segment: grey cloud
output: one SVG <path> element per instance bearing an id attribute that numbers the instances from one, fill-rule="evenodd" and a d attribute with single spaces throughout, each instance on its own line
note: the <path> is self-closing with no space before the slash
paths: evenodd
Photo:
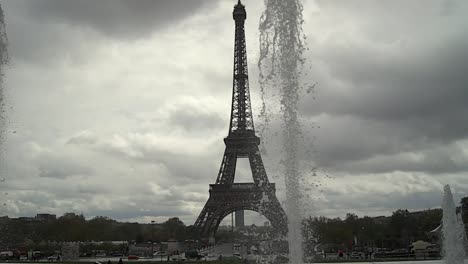
<path id="1" fill-rule="evenodd" d="M 315 102 L 309 101 L 305 104 L 305 112 L 314 104 L 320 110 L 335 114 L 352 114 L 367 118 L 382 120 L 403 120 L 418 117 L 424 118 L 428 116 L 443 117 L 466 109 L 464 102 L 468 99 L 465 91 L 468 78 L 462 70 L 468 66 L 467 61 L 468 57 L 467 53 L 468 36 L 462 38 L 445 39 L 444 48 L 422 46 L 423 54 L 407 54 L 403 48 L 397 58 L 378 58 L 383 54 L 377 54 L 369 56 L 363 47 L 355 47 L 345 48 L 344 53 L 333 55 L 327 58 L 331 78 L 338 80 L 334 83 L 325 81 L 321 86 L 324 98 Z M 334 86 L 339 82 L 347 84 L 345 92 L 338 96 L 338 89 Z M 328 100 L 328 96 L 333 97 L 334 101 Z"/>
<path id="2" fill-rule="evenodd" d="M 134 146 L 141 155 L 130 157 L 137 161 L 163 165 L 168 171 L 172 178 L 167 180 L 171 182 L 181 184 L 185 184 L 200 180 L 211 182 L 215 180 L 216 175 L 219 165 L 218 158 L 220 162 L 222 152 L 216 147 L 213 145 L 211 150 L 207 150 L 209 153 L 190 155 L 191 154 L 181 152 L 177 153 L 173 153 L 162 150 L 154 149 L 143 149 L 137 146 Z M 121 155 L 122 153 L 109 148 L 108 150 L 116 154 Z M 218 155 L 213 155 L 213 150 L 218 150 Z"/>
<path id="3" fill-rule="evenodd" d="M 63 179 L 73 176 L 80 175 L 89 175 L 92 171 L 91 169 L 78 163 L 74 161 L 72 157 L 66 157 L 47 154 L 43 154 L 38 157 L 37 161 L 39 172 L 39 176 L 42 177 L 54 178 Z"/>
<path id="4" fill-rule="evenodd" d="M 339 177 L 333 180 L 329 179 L 321 189 L 312 190 L 315 192 L 322 191 L 321 195 L 316 196 L 313 202 L 320 216 L 323 214 L 343 217 L 348 212 L 353 212 L 361 215 L 390 215 L 391 212 L 398 209 L 421 210 L 429 208 L 440 207 L 442 201 L 443 185 L 448 183 L 455 187 L 455 203 L 467 194 L 468 188 L 467 184 L 458 184 L 463 177 L 463 173 L 455 174 L 445 174 L 437 176 L 428 176 L 423 173 L 390 173 L 388 174 L 370 174 L 353 177 Z"/>
<path id="5" fill-rule="evenodd" d="M 321 17 L 319 13 L 310 17 L 310 23 L 341 17 L 357 28 L 353 35 L 341 30 L 352 28 L 338 26 L 330 30 L 327 42 L 310 32 L 309 43 L 311 51 L 309 55 L 311 69 L 306 78 L 309 83 L 319 82 L 313 94 L 304 94 L 301 111 L 307 119 L 317 121 L 321 128 L 305 131 L 316 136 L 317 163 L 321 166 L 351 173 L 367 172 L 408 171 L 422 171 L 433 174 L 466 170 L 464 165 L 454 161 L 467 159 L 457 148 L 457 142 L 468 137 L 468 124 L 465 120 L 468 113 L 467 76 L 464 69 L 468 68 L 468 36 L 462 21 L 466 21 L 462 11 L 468 8 L 464 1 L 432 1 L 430 5 L 421 7 L 414 2 L 409 2 L 406 10 L 402 10 L 402 2 L 377 3 L 370 1 L 358 1 L 352 4 L 346 3 L 335 4 L 327 1 L 319 1 L 319 7 L 328 17 Z M 419 153 L 425 157 L 420 162 L 405 160 L 405 153 Z M 456 5 L 458 10 L 443 13 L 444 5 Z"/>
<path id="6" fill-rule="evenodd" d="M 318 203 L 319 211 L 323 214 L 324 212 L 331 213 L 335 216 L 344 217 L 347 212 L 354 212 L 361 216 L 367 215 L 371 216 L 384 215 L 391 215 L 391 212 L 400 209 L 406 209 L 413 211 L 423 210 L 440 206 L 442 202 L 442 190 L 433 190 L 428 192 L 398 193 L 380 194 L 376 193 L 364 195 L 357 195 L 353 194 L 349 195 L 334 196 L 329 193 L 324 193 L 328 201 L 319 200 Z M 455 197 L 459 200 L 460 197 Z"/>
<path id="7" fill-rule="evenodd" d="M 468 158 L 461 148 L 455 144 L 450 144 L 452 145 L 434 147 L 427 149 L 416 149 L 416 152 L 412 153 L 401 153 L 393 155 L 378 155 L 365 160 L 352 162 L 346 162 L 342 164 L 337 164 L 336 169 L 349 172 L 350 173 L 385 173 L 397 171 L 416 172 L 424 172 L 429 174 L 452 173 L 464 172 L 464 171 L 468 170 Z"/>
<path id="8" fill-rule="evenodd" d="M 312 131 L 317 137 L 314 149 L 318 152 L 315 157 L 322 166 L 339 166 L 340 163 L 371 159 L 374 155 L 389 156 L 410 152 L 417 153 L 422 152 L 443 150 L 444 146 L 454 142 L 455 139 L 451 140 L 433 139 L 437 136 L 441 136 L 435 132 L 443 133 L 446 129 L 441 126 L 441 121 L 437 122 L 433 122 L 429 119 L 425 121 L 421 120 L 410 122 L 392 122 L 365 120 L 350 116 L 345 117 L 331 116 L 324 116 L 318 119 L 321 127 Z M 450 156 L 461 155 L 460 151 L 452 152 L 444 152 L 440 155 Z M 464 126 L 462 123 L 456 130 L 462 132 Z M 434 125 L 434 135 L 428 135 Z"/>
<path id="9" fill-rule="evenodd" d="M 148 204 L 148 200 L 143 200 L 138 203 L 141 207 L 137 207 L 129 205 L 117 206 L 117 208 L 113 208 L 112 210 L 92 209 L 85 213 L 89 216 L 108 216 L 114 219 L 121 219 L 138 218 L 147 216 L 156 217 L 162 217 L 185 216 L 190 212 L 181 208 L 180 209 L 180 204 L 174 203 L 167 205 L 161 205 L 158 201 L 154 201 Z M 145 206 L 146 203 L 149 206 Z"/>
<path id="10" fill-rule="evenodd" d="M 97 139 L 95 135 L 90 131 L 84 130 L 86 131 L 82 131 L 71 137 L 67 142 L 67 144 L 75 144 L 80 145 L 93 144 L 97 143 Z"/>
<path id="11" fill-rule="evenodd" d="M 88 57 L 100 49 L 98 43 L 102 43 L 103 39 L 97 34 L 89 30 L 73 30 L 70 25 L 55 23 L 41 23 L 24 14 L 25 7 L 21 5 L 17 6 L 17 2 L 5 1 L 5 14 L 7 26 L 7 32 L 9 40 L 9 52 L 12 58 L 12 65 L 15 66 L 23 62 L 50 66 L 50 63 L 64 62 L 70 62 L 71 65 L 88 61 Z M 33 0 L 26 3 L 35 3 Z"/>
<path id="12" fill-rule="evenodd" d="M 20 0 L 7 0 L 2 3 L 4 8 L 10 45 L 10 53 L 13 65 L 19 62 L 45 64 L 66 62 L 74 65 L 89 62 L 94 53 L 99 52 L 103 47 L 112 45 L 112 40 L 128 41 L 148 37 L 155 31 L 166 29 L 190 16 L 206 12 L 208 7 L 217 8 L 216 0 L 189 1 L 175 0 L 154 1 L 148 0 L 139 1 L 109 0 L 91 1 L 93 0 L 75 1 L 45 0 L 34 1 Z"/>
<path id="13" fill-rule="evenodd" d="M 204 137 L 198 141 L 196 148 L 201 148 L 204 152 L 198 151 L 191 153 L 191 146 L 187 145 L 185 150 L 183 140 L 175 146 L 169 149 L 164 148 L 164 137 L 160 137 L 156 134 L 139 134 L 123 136 L 118 135 L 114 135 L 115 143 L 111 140 L 97 137 L 91 132 L 87 131 L 77 133 L 66 142 L 73 145 L 89 147 L 92 150 L 114 156 L 120 160 L 137 162 L 147 164 L 158 164 L 163 166 L 173 178 L 167 180 L 174 183 L 185 184 L 202 179 L 207 180 L 209 183 L 215 179 L 222 153 L 223 144 L 221 140 L 213 141 L 210 137 L 209 141 Z M 156 138 L 156 142 L 150 141 Z"/>
<path id="14" fill-rule="evenodd" d="M 207 131 L 216 131 L 222 128 L 226 125 L 223 119 L 216 113 L 209 113 L 203 112 L 198 109 L 188 106 L 180 106 L 180 108 L 175 110 L 170 113 L 169 121 L 169 125 L 177 127 L 182 127 L 186 130 L 196 134 L 201 133 L 207 133 Z"/>
<path id="15" fill-rule="evenodd" d="M 209 5 L 213 6 L 216 1 L 212 0 L 193 1 L 171 0 L 156 1 L 150 0 L 129 1 L 121 0 L 102 0 L 96 1 L 90 0 L 72 1 L 50 0 L 40 0 L 36 1 L 28 1 L 26 6 L 29 16 L 40 21 L 45 21 L 57 23 L 63 23 L 75 26 L 83 26 L 93 28 L 108 36 L 127 39 L 144 37 L 153 31 L 164 28 L 189 16 L 202 12 L 209 12 L 209 10 L 203 9 Z"/>

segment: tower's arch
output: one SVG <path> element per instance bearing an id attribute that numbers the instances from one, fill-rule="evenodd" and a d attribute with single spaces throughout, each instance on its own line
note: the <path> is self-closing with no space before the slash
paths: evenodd
<path id="1" fill-rule="evenodd" d="M 222 220 L 228 215 L 236 211 L 243 210 L 247 210 L 256 212 L 262 215 L 268 220 L 279 235 L 284 235 L 287 231 L 287 221 L 286 216 L 281 206 L 276 198 L 275 193 L 274 184 L 269 183 L 261 187 L 253 183 L 235 183 L 230 185 L 218 184 L 214 184 L 210 185 L 210 197 L 204 209 L 197 220 L 202 220 L 196 223 L 199 229 L 200 234 L 204 237 L 214 236 Z"/>

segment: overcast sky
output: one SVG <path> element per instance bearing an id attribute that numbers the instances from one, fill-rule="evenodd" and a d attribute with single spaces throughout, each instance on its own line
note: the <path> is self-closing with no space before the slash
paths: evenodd
<path id="1" fill-rule="evenodd" d="M 224 149 L 222 138 L 227 135 L 232 85 L 234 22 L 231 17 L 234 0 L 163 1 L 97 0 L 70 1 L 50 0 L 3 0 L 11 61 L 5 77 L 9 119 L 1 169 L 5 202 L 1 214 L 13 217 L 49 213 L 82 212 L 86 218 L 103 215 L 124 221 L 161 222 L 172 216 L 180 217 L 186 224 L 193 224 L 208 197 L 208 184 L 215 182 Z M 304 163 L 319 167 L 316 177 L 304 171 L 307 213 L 329 216 L 344 216 L 347 211 L 363 215 L 388 215 L 399 207 L 415 210 L 441 206 L 443 184 L 451 184 L 457 200 L 468 195 L 468 2 L 463 0 L 339 1 L 320 1 L 304 0 L 304 29 L 308 45 L 305 82 L 318 83 L 315 90 L 302 96 L 300 112 L 307 146 L 312 154 L 303 156 Z M 247 47 L 254 114 L 259 114 L 260 104 L 257 63 L 258 57 L 258 25 L 264 1 L 244 0 L 248 14 L 246 23 Z M 284 184 L 277 161 L 280 156 L 271 142 L 279 127 L 274 121 L 267 134 L 265 163 L 270 180 L 277 183 L 279 200 L 284 201 Z M 249 180 L 246 166 L 240 166 L 238 181 Z"/>

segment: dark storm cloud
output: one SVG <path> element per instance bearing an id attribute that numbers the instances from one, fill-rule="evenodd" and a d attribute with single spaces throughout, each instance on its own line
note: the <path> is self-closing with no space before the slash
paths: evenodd
<path id="1" fill-rule="evenodd" d="M 31 17 L 43 21 L 69 24 L 73 26 L 83 26 L 93 28 L 108 36 L 127 39 L 144 37 L 153 31 L 166 27 L 183 19 L 191 15 L 199 13 L 208 5 L 214 5 L 216 1 L 212 0 L 185 1 L 181 0 L 157 0 L 159 1 L 147 0 L 130 1 L 122 0 L 101 0 L 97 1 L 93 0 L 68 1 L 56 0 L 37 0 L 35 1 L 27 1 L 27 9 Z"/>
<path id="2" fill-rule="evenodd" d="M 324 98 L 313 103 L 309 102 L 304 109 L 307 113 L 309 106 L 317 105 L 317 109 L 328 113 L 342 115 L 348 114 L 370 119 L 383 120 L 408 120 L 414 118 L 437 117 L 444 117 L 466 110 L 467 106 L 468 96 L 466 92 L 468 80 L 465 70 L 468 66 L 468 34 L 460 31 L 460 36 L 444 39 L 442 43 L 421 43 L 420 52 L 410 53 L 402 47 L 394 47 L 400 49 L 398 53 L 390 56 L 379 53 L 369 55 L 365 47 L 336 47 L 327 54 L 321 55 L 326 59 L 330 77 L 334 79 L 336 85 L 341 82 L 347 86 L 340 89 L 333 87 L 321 87 Z M 327 96 L 333 96 L 333 101 L 327 100 Z M 337 96 L 340 91 L 342 96 Z M 328 94 L 334 92 L 338 94 Z"/>
<path id="3" fill-rule="evenodd" d="M 165 29 L 189 16 L 205 12 L 206 7 L 217 5 L 215 0 L 188 1 L 176 0 L 153 1 L 149 0 L 136 1 L 114 0 L 105 0 L 95 1 L 91 0 L 77 1 L 45 0 L 34 1 L 20 0 L 6 0 L 4 4 L 8 35 L 11 48 L 10 53 L 14 64 L 24 60 L 29 64 L 34 63 L 42 64 L 53 62 L 72 62 L 72 64 L 88 62 L 93 53 L 98 52 L 105 46 L 113 45 L 106 38 L 121 40 L 131 40 L 149 37 L 154 31 Z"/>
<path id="4" fill-rule="evenodd" d="M 443 127 L 444 122 L 440 120 L 422 119 L 409 122 L 365 120 L 350 116 L 341 117 L 337 116 L 327 116 L 319 119 L 320 127 L 311 131 L 317 138 L 313 148 L 317 152 L 313 157 L 320 167 L 332 168 L 351 173 L 378 173 L 394 171 L 421 171 L 429 173 L 454 172 L 467 169 L 466 165 L 468 158 L 463 150 L 463 146 L 459 146 L 460 142 L 455 139 L 450 140 L 427 136 L 429 129 L 433 126 L 439 127 L 433 131 L 443 132 L 449 127 Z M 463 132 L 464 124 L 460 113 L 459 119 L 463 123 L 455 127 L 451 124 L 453 128 Z"/>
<path id="5" fill-rule="evenodd" d="M 414 149 L 416 152 L 403 153 L 392 155 L 377 155 L 365 160 L 350 162 L 344 162 L 336 165 L 336 167 L 342 171 L 346 171 L 350 173 L 386 173 L 398 171 L 411 172 L 422 172 L 437 175 L 443 173 L 456 173 L 463 172 L 468 170 L 468 158 L 462 149 L 455 144 L 452 144 L 447 146 L 443 145 L 426 149 Z"/>
<path id="6" fill-rule="evenodd" d="M 81 59 L 85 58 L 85 52 L 81 53 L 81 50 L 76 47 L 81 45 L 84 50 L 88 50 L 97 49 L 96 45 L 91 44 L 92 40 L 96 38 L 96 34 L 92 34 L 88 32 L 85 35 L 83 31 L 71 32 L 70 28 L 63 23 L 49 23 L 30 16 L 28 11 L 31 5 L 35 3 L 34 1 L 21 1 L 10 0 L 2 2 L 5 10 L 5 17 L 10 47 L 10 54 L 12 58 L 12 65 L 15 66 L 21 61 L 26 61 L 29 63 L 39 63 L 43 66 L 45 62 L 63 60 L 68 58 Z M 79 50 L 81 54 L 77 54 Z"/>
<path id="7" fill-rule="evenodd" d="M 419 171 L 433 174 L 466 170 L 467 157 L 457 144 L 468 137 L 468 123 L 466 119 L 468 112 L 468 76 L 466 72 L 468 65 L 468 36 L 465 25 L 466 20 L 461 10 L 467 10 L 468 6 L 465 1 L 428 2 L 433 4 L 422 7 L 410 1 L 405 10 L 401 10 L 402 2 L 377 3 L 370 1 L 334 4 L 326 1 L 319 1 L 319 7 L 330 16 L 318 19 L 311 18 L 310 24 L 323 19 L 333 20 L 340 17 L 349 21 L 350 26 L 343 25 L 329 30 L 327 42 L 310 32 L 309 44 L 311 51 L 311 69 L 308 77 L 311 83 L 318 82 L 316 93 L 306 94 L 301 109 L 302 113 L 318 122 L 321 128 L 311 131 L 316 137 L 317 161 L 320 166 L 350 173 L 379 173 L 395 171 Z"/>

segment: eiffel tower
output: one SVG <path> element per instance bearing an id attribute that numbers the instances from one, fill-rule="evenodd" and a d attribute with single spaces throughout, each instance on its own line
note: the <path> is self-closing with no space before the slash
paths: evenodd
<path id="1" fill-rule="evenodd" d="M 270 221 L 273 228 L 280 235 L 284 235 L 287 231 L 287 217 L 275 194 L 275 184 L 269 182 L 259 150 L 260 139 L 255 134 L 249 90 L 244 22 L 247 17 L 245 7 L 240 1 L 234 6 L 233 17 L 235 24 L 235 38 L 233 84 L 231 115 L 228 136 L 223 140 L 226 146 L 223 158 L 215 184 L 210 184 L 209 190 L 210 196 L 194 225 L 201 237 L 214 237 L 217 229 L 223 218 L 236 211 L 245 210 L 255 211 L 263 215 Z M 248 158 L 252 173 L 254 183 L 234 183 L 237 158 Z"/>

